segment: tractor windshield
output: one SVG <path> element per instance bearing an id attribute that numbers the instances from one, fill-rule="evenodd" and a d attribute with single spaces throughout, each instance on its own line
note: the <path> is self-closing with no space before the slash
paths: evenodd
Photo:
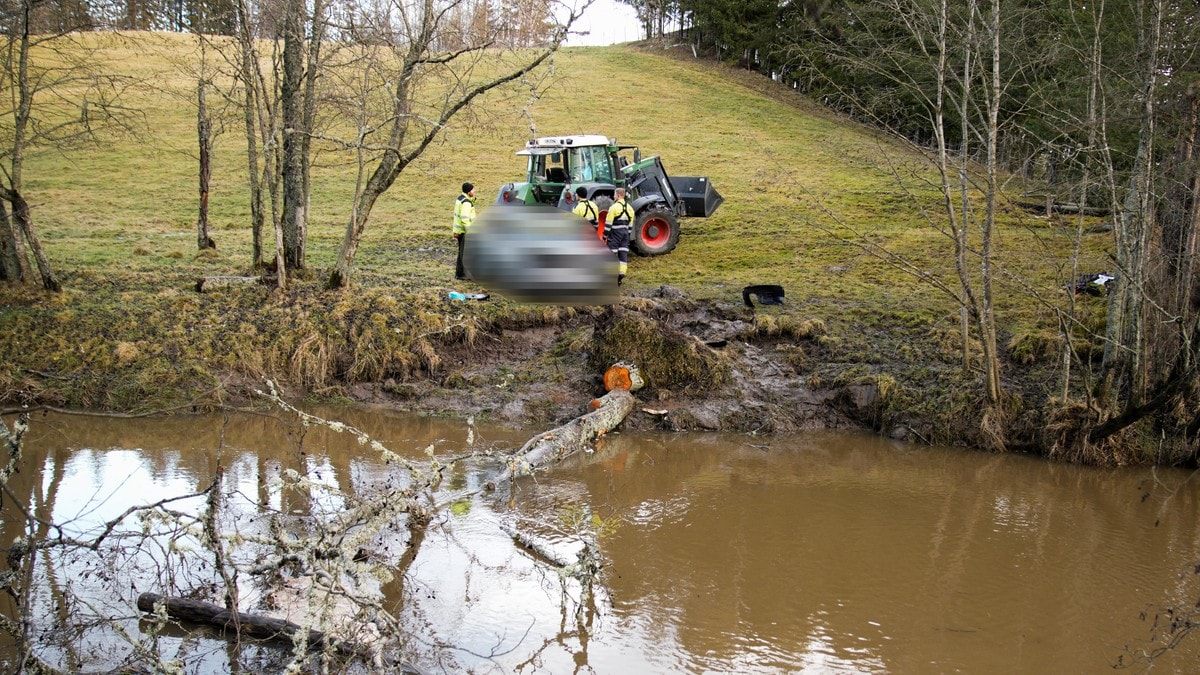
<path id="1" fill-rule="evenodd" d="M 613 183 L 613 177 L 606 146 L 584 146 L 571 148 L 568 152 L 569 160 L 569 174 L 572 182 L 594 182 Z"/>

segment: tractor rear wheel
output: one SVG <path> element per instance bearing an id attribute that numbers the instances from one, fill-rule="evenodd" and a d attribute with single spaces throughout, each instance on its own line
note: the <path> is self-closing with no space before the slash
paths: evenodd
<path id="1" fill-rule="evenodd" d="M 612 206 L 613 202 L 611 197 L 603 195 L 598 195 L 592 200 L 596 206 L 598 217 L 602 215 L 606 218 L 607 211 Z M 603 232 L 598 230 L 599 237 L 602 242 L 606 241 L 606 237 L 604 236 Z"/>
<path id="2" fill-rule="evenodd" d="M 679 224 L 675 214 L 664 208 L 657 206 L 647 209 L 638 214 L 635 221 L 632 240 L 632 247 L 635 253 L 644 256 L 656 256 L 669 253 L 676 247 L 680 233 Z"/>

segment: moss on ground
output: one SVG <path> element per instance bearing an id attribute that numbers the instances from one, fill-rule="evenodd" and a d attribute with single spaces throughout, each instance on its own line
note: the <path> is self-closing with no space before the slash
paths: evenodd
<path id="1" fill-rule="evenodd" d="M 601 319 L 595 329 L 588 363 L 593 371 L 601 372 L 617 362 L 630 362 L 638 365 L 645 381 L 647 394 L 670 393 L 685 393 L 693 396 L 719 389 L 730 381 L 731 365 L 727 359 L 692 336 L 669 328 L 652 319 L 618 310 Z"/>

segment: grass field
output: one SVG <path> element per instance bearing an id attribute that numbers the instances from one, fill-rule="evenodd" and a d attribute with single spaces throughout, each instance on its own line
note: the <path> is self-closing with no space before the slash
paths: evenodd
<path id="1" fill-rule="evenodd" d="M 827 375 L 889 366 L 908 376 L 954 362 L 958 310 L 950 298 L 863 249 L 863 244 L 882 247 L 955 287 L 951 243 L 922 213 L 938 201 L 929 167 L 905 146 L 827 111 L 760 76 L 646 47 L 567 48 L 557 54 L 536 101 L 520 86 L 493 96 L 451 127 L 377 204 L 357 259 L 356 291 L 338 296 L 317 289 L 332 263 L 348 221 L 355 175 L 350 156 L 326 151 L 315 155 L 308 260 L 314 278 L 265 306 L 258 290 L 229 292 L 219 301 L 189 291 L 195 276 L 251 273 L 245 149 L 236 112 L 228 111 L 216 147 L 210 217 L 217 250 L 197 254 L 195 240 L 197 201 L 194 77 L 178 64 L 194 60 L 196 46 L 187 35 L 97 35 L 107 67 L 138 79 L 126 104 L 142 112 L 142 128 L 86 150 L 32 152 L 27 161 L 26 186 L 42 241 L 67 290 L 58 298 L 13 288 L 3 290 L 0 393 L 7 401 L 43 397 L 73 406 L 134 407 L 165 387 L 195 388 L 232 368 L 254 375 L 284 372 L 316 388 L 352 371 L 360 378 L 435 369 L 437 350 L 402 337 L 380 339 L 395 316 L 415 332 L 440 331 L 457 325 L 442 300 L 454 286 L 450 213 L 460 182 L 473 181 L 485 210 L 503 183 L 524 177 L 523 160 L 515 155 L 536 124 L 536 135 L 601 133 L 660 157 L 673 175 L 707 175 L 727 201 L 710 219 L 685 219 L 679 247 L 670 256 L 631 260 L 628 293 L 643 293 L 667 283 L 698 299 L 737 303 L 746 284 L 777 283 L 785 287 L 789 304 L 775 313 L 825 321 L 837 356 Z M 1077 224 L 1034 216 L 1005 204 L 997 244 L 999 267 L 997 294 L 1002 343 L 1012 346 L 1015 379 L 1043 367 L 1033 388 L 1052 390 L 1058 325 L 1049 305 L 1064 306 Z M 1108 234 L 1084 238 L 1081 271 L 1102 271 Z M 493 317 L 513 313 L 544 318 L 562 313 L 495 302 L 475 310 Z M 309 348 L 305 336 L 342 334 L 341 348 Z M 354 352 L 366 333 L 383 341 L 371 354 Z M 1103 321 L 1102 306 L 1085 311 L 1085 321 Z M 292 329 L 264 328 L 264 317 Z"/>

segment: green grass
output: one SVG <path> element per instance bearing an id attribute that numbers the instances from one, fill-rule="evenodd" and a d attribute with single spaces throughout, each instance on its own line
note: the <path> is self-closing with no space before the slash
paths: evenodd
<path id="1" fill-rule="evenodd" d="M 343 237 L 353 194 L 354 168 L 349 157 L 324 149 L 315 156 L 308 262 L 315 279 L 281 298 L 258 289 L 199 296 L 188 290 L 195 277 L 250 272 L 250 240 L 245 151 L 237 115 L 230 113 L 216 142 L 209 218 L 217 252 L 195 254 L 196 191 L 193 79 L 179 65 L 196 51 L 189 36 L 154 34 L 81 36 L 103 42 L 104 67 L 140 80 L 126 104 L 144 111 L 144 126 L 135 133 L 111 137 L 100 147 L 67 153 L 37 149 L 27 157 L 27 189 L 42 242 L 68 290 L 56 299 L 13 288 L 0 290 L 0 350 L 10 356 L 0 368 L 0 395 L 9 400 L 49 392 L 56 380 L 32 377 L 32 371 L 85 380 L 90 372 L 108 372 L 85 386 L 52 393 L 66 404 L 124 407 L 155 387 L 205 388 L 229 370 L 294 378 L 312 387 L 328 386 L 330 376 L 364 379 L 436 370 L 438 349 L 467 337 L 459 332 L 413 345 L 388 337 L 391 328 L 440 330 L 453 323 L 455 309 L 442 301 L 452 284 L 451 206 L 461 181 L 474 182 L 485 210 L 502 184 L 523 177 L 523 160 L 515 155 L 535 122 L 538 134 L 601 133 L 660 157 L 674 175 L 707 175 L 727 201 L 711 219 L 685 219 L 679 247 L 667 257 L 631 260 L 629 286 L 634 293 L 670 283 L 698 299 L 739 303 L 742 285 L 779 282 L 788 292 L 783 315 L 825 322 L 825 360 L 838 363 L 901 364 L 912 378 L 931 377 L 926 364 L 954 363 L 943 342 L 957 329 L 957 308 L 948 297 L 857 246 L 867 239 L 956 287 L 951 242 L 921 215 L 920 205 L 937 208 L 930 169 L 905 146 L 832 114 L 757 75 L 645 47 L 568 48 L 555 55 L 545 90 L 531 105 L 528 87 L 497 92 L 449 129 L 376 205 L 356 261 L 354 281 L 362 290 L 339 297 L 318 292 Z M 1053 350 L 1034 338 L 1055 330 L 1055 317 L 1029 290 L 1062 307 L 1075 226 L 1037 218 L 1005 207 L 997 239 L 997 300 L 1003 344 L 1014 344 L 1024 367 L 1054 364 Z M 1083 270 L 1102 271 L 1107 235 L 1090 235 L 1084 243 Z M 510 312 L 540 314 L 499 302 L 471 307 L 483 326 Z M 150 364 L 137 379 L 121 375 L 136 362 Z M 265 331 L 263 315 L 281 326 Z"/>
<path id="2" fill-rule="evenodd" d="M 659 155 L 673 175 L 708 175 L 727 201 L 711 220 L 685 219 L 681 247 L 669 257 L 634 261 L 633 280 L 646 285 L 672 283 L 704 296 L 770 276 L 787 286 L 791 298 L 837 296 L 866 301 L 898 285 L 911 286 L 902 276 L 833 236 L 843 223 L 926 266 L 945 273 L 949 241 L 922 221 L 911 197 L 889 176 L 890 163 L 915 161 L 905 150 L 870 131 L 825 114 L 783 89 L 764 96 L 769 81 L 746 83 L 754 75 L 623 47 L 566 49 L 555 57 L 552 84 L 529 110 L 539 134 L 600 132 Z M 171 61 L 187 48 L 184 36 L 152 34 L 118 43 L 137 52 L 137 59 L 116 47 L 108 49 L 115 67 L 137 65 L 141 76 L 151 77 L 159 91 L 138 91 L 132 103 L 147 109 L 145 131 L 66 158 L 56 152 L 31 153 L 28 163 L 28 189 L 37 205 L 35 219 L 57 270 L 105 271 L 117 263 L 127 271 L 223 272 L 250 256 L 244 150 L 236 118 L 218 138 L 209 216 L 222 257 L 198 261 L 191 256 L 197 197 L 191 82 Z M 492 110 L 485 126 L 455 126 L 379 200 L 357 261 L 361 268 L 381 274 L 415 274 L 427 281 L 446 276 L 441 260 L 450 249 L 448 207 L 463 179 L 475 182 L 484 209 L 502 183 L 521 177 L 524 166 L 513 153 L 525 140 L 528 121 L 515 110 Z M 323 151 L 314 174 L 309 263 L 318 270 L 330 267 L 348 219 L 354 176 L 346 156 Z M 1052 228 L 1014 212 L 1000 234 L 1000 259 L 1024 279 L 1031 271 L 1043 289 L 1058 283 L 1051 263 L 1064 261 L 1071 247 L 1071 230 Z M 436 263 L 412 252 L 430 245 L 442 254 Z M 514 106 L 523 105 L 528 94 L 494 97 Z M 614 84 L 631 80 L 623 97 L 608 96 Z M 935 197 L 927 188 L 910 186 L 925 201 Z M 174 250 L 186 254 L 182 260 L 162 257 Z M 150 255 L 132 255 L 139 245 Z M 1033 260 L 1017 252 L 1037 252 Z"/>

